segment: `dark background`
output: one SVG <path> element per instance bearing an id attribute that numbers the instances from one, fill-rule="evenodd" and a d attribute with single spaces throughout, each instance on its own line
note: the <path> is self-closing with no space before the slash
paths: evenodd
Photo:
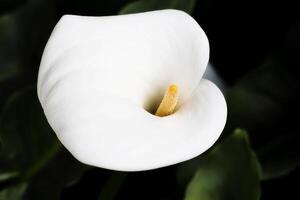
<path id="1" fill-rule="evenodd" d="M 192 9 L 191 14 L 203 28 L 209 38 L 211 51 L 210 61 L 214 66 L 229 88 L 225 95 L 227 100 L 229 113 L 227 125 L 222 136 L 223 139 L 238 127 L 245 129 L 249 134 L 251 145 L 257 154 L 264 170 L 271 166 L 278 166 L 284 172 L 269 179 L 261 181 L 261 199 L 298 199 L 299 160 L 299 78 L 298 72 L 300 52 L 300 13 L 295 1 L 247 0 L 231 0 L 227 1 L 207 0 L 198 0 Z M 15 106 L 15 114 L 6 106 L 12 97 L 18 92 L 36 85 L 37 74 L 43 49 L 56 22 L 65 14 L 88 15 L 92 16 L 117 15 L 124 6 L 133 1 L 121 0 L 0 0 L 0 104 L 2 113 L 2 129 L 23 131 L 28 123 L 22 116 L 28 116 L 19 113 L 30 111 Z M 118 199 L 183 199 L 184 191 L 176 179 L 177 165 L 150 171 L 125 174 L 102 169 L 79 166 L 75 169 L 82 169 L 71 182 L 63 185 L 59 177 L 55 178 L 58 174 L 56 168 L 47 170 L 53 166 L 59 165 L 61 160 L 68 160 L 72 163 L 70 168 L 61 161 L 60 171 L 69 171 L 74 166 L 79 164 L 64 149 L 57 152 L 49 161 L 32 175 L 22 177 L 14 176 L 10 179 L 0 180 L 0 191 L 21 183 L 25 180 L 30 185 L 31 181 L 40 183 L 39 186 L 28 186 L 31 192 L 28 199 L 38 199 L 51 185 L 62 186 L 51 190 L 51 194 L 58 191 L 60 199 L 97 199 L 102 190 L 112 190 L 111 194 Z M 14 164 L 22 160 L 27 160 L 27 155 L 18 151 L 14 159 L 0 160 L 0 173 L 12 169 L 21 171 L 31 165 L 24 161 L 20 164 Z M 30 105 L 31 99 L 37 100 L 30 96 L 22 105 Z M 15 150 L 6 148 L 4 143 L 2 154 Z M 121 185 L 116 181 L 108 184 L 108 180 L 114 180 L 121 180 Z M 20 139 L 21 143 L 26 140 L 16 136 L 13 141 Z M 37 120 L 45 120 L 42 115 L 38 115 Z M 264 150 L 270 143 L 273 148 Z M 24 144 L 12 143 L 10 147 Z M 35 103 L 35 109 L 40 109 L 39 104 Z M 2 142 L 6 142 L 3 130 Z M 6 122 L 9 117 L 14 122 Z M 272 106 L 267 103 L 272 100 Z M 114 194 L 114 188 L 119 192 Z M 240 170 L 236 170 L 237 177 Z M 23 151 L 29 150 L 24 147 Z"/>

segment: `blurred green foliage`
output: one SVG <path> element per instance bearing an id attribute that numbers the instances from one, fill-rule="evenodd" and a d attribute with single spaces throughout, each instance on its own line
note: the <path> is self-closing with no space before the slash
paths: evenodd
<path id="1" fill-rule="evenodd" d="M 88 167 L 76 161 L 62 146 L 49 126 L 47 122 L 36 95 L 36 88 L 29 87 L 17 92 L 10 97 L 4 107 L 0 120 L 0 137 L 1 141 L 0 162 L 1 169 L 0 170 L 0 181 L 10 181 L 18 185 L 15 187 L 10 187 L 4 191 L 3 195 L 8 195 L 12 197 L 15 194 L 19 196 L 24 192 L 24 198 L 28 196 L 28 199 L 58 199 L 60 195 L 60 190 L 66 185 L 78 178 L 84 170 L 88 169 Z M 27 190 L 24 189 L 24 184 L 27 184 Z M 10 194 L 10 191 L 19 191 L 15 193 Z M 30 184 L 26 183 L 30 180 Z"/>
<path id="2" fill-rule="evenodd" d="M 148 0 L 140 0 L 142 1 L 137 1 L 129 4 L 123 8 L 120 12 L 120 14 L 125 14 L 143 12 L 154 10 L 169 9 L 175 9 L 182 10 L 188 13 L 192 13 L 194 6 L 195 6 L 196 0 Z"/>
<path id="3" fill-rule="evenodd" d="M 25 179 L 30 177 L 54 155 L 56 154 L 60 146 L 50 127 L 48 125 L 41 108 L 36 96 L 36 91 L 32 88 L 27 88 L 16 93 L 11 97 L 8 100 L 2 112 L 0 120 L 1 144 L 0 160 L 2 171 L 14 172 L 18 172 L 19 176 L 23 176 Z"/>
<path id="4" fill-rule="evenodd" d="M 16 200 L 23 199 L 23 195 L 27 187 L 27 184 L 25 183 L 20 183 L 22 184 L 17 184 L 13 186 L 8 187 L 0 191 L 0 199 L 3 200 Z"/>
<path id="5" fill-rule="evenodd" d="M 297 129 L 298 118 L 297 116 L 300 110 L 298 104 L 300 100 L 300 81 L 294 67 L 295 63 L 300 63 L 300 59 L 294 54 L 300 50 L 300 43 L 298 35 L 300 34 L 300 24 L 298 23 L 292 30 L 280 51 L 274 53 L 266 59 L 266 61 L 238 81 L 227 93 L 229 115 L 228 117 L 227 130 L 237 126 L 241 126 L 249 131 L 251 139 L 254 144 L 263 167 L 263 179 L 268 179 L 278 177 L 286 174 L 297 167 L 300 161 L 299 135 Z"/>
<path id="6" fill-rule="evenodd" d="M 300 165 L 298 116 L 299 110 L 300 85 L 297 70 L 300 63 L 300 23 L 297 23 L 287 36 L 285 44 L 278 44 L 278 49 L 273 51 L 258 67 L 254 66 L 250 72 L 236 81 L 225 93 L 228 105 L 228 122 L 220 140 L 211 150 L 196 158 L 178 165 L 152 172 L 132 173 L 111 172 L 107 170 L 98 169 L 101 179 L 97 179 L 101 186 L 95 189 L 95 199 L 122 199 L 129 193 L 126 184 L 137 180 L 133 177 L 140 176 L 139 182 L 146 176 L 146 183 L 152 175 L 156 178 L 163 174 L 174 182 L 176 186 L 170 184 L 171 189 L 164 185 L 164 189 L 170 193 L 156 194 L 157 198 L 172 199 L 184 199 L 188 200 L 201 199 L 205 200 L 216 199 L 238 199 L 252 200 L 260 198 L 260 181 L 268 180 L 284 176 L 288 174 Z M 57 20 L 64 11 L 57 8 L 62 4 L 72 11 L 72 4 L 81 7 L 88 3 L 78 0 L 74 1 L 38 0 L 5 0 L 0 3 L 0 158 L 0 200 L 35 199 L 69 199 L 63 195 L 70 188 L 81 187 L 86 177 L 94 168 L 79 163 L 59 142 L 46 120 L 38 100 L 35 87 L 38 68 L 43 48 Z M 99 6 L 99 11 L 105 14 L 123 14 L 170 8 L 179 9 L 192 14 L 198 3 L 203 6 L 205 1 L 195 0 L 179 0 L 99 1 L 87 0 Z M 97 9 L 84 7 L 80 13 L 97 13 Z M 153 184 L 159 184 L 160 180 Z"/>
<path id="7" fill-rule="evenodd" d="M 249 144 L 247 133 L 242 130 L 238 129 L 224 141 L 213 149 L 204 157 L 199 165 L 194 177 L 189 184 L 186 191 L 185 200 L 219 200 L 223 199 L 234 200 L 238 200 L 242 199 L 247 200 L 258 200 L 260 196 L 259 178 L 260 176 L 260 167 L 255 154 Z"/>

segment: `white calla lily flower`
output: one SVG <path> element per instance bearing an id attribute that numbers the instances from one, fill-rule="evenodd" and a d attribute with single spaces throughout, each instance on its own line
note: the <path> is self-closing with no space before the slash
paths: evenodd
<path id="1" fill-rule="evenodd" d="M 219 89 L 211 81 L 201 78 L 208 63 L 209 55 L 209 45 L 206 35 L 194 19 L 184 12 L 175 10 L 162 10 L 137 14 L 103 17 L 91 17 L 67 15 L 63 16 L 56 26 L 48 42 L 43 54 L 38 77 L 38 96 L 48 121 L 61 142 L 79 161 L 93 166 L 122 171 L 136 171 L 153 169 L 178 163 L 192 158 L 202 153 L 212 146 L 220 135 L 226 122 L 227 110 L 225 99 Z"/>

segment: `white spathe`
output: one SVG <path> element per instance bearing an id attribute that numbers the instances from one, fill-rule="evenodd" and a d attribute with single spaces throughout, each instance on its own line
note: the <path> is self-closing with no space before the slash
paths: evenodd
<path id="1" fill-rule="evenodd" d="M 170 165 L 190 159 L 202 153 L 212 146 L 220 135 L 226 122 L 227 110 L 225 99 L 219 89 L 211 82 L 201 78 L 207 65 L 209 57 L 209 45 L 206 35 L 194 19 L 184 12 L 175 10 L 163 10 L 136 14 L 104 17 L 91 17 L 67 15 L 63 16 L 56 26 L 48 42 L 43 54 L 38 77 L 38 95 L 48 121 L 62 143 L 79 161 L 91 165 L 104 168 L 123 171 L 136 171 L 153 169 Z M 177 84 L 180 90 L 180 96 L 178 108 L 174 114 L 164 117 L 160 117 L 150 114 L 147 110 L 153 110 L 160 102 L 167 87 L 172 84 Z"/>

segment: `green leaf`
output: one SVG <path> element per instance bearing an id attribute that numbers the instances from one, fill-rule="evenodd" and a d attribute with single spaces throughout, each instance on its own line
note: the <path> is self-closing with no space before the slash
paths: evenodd
<path id="1" fill-rule="evenodd" d="M 1 16 L 0 17 L 0 64 L 1 62 L 0 70 L 0 81 L 9 76 L 10 76 L 10 74 L 14 72 L 16 68 L 20 64 L 21 60 L 21 56 L 19 48 L 19 42 L 20 36 L 18 33 L 18 28 L 17 24 L 18 20 L 15 14 L 9 14 Z M 12 68 L 12 70 L 10 69 L 8 68 Z"/>
<path id="2" fill-rule="evenodd" d="M 182 10 L 186 12 L 191 14 L 195 5 L 197 0 L 141 0 L 134 2 L 130 3 L 123 8 L 120 12 L 120 14 L 125 14 L 143 12 L 155 10 L 168 9 L 175 9 Z"/>
<path id="3" fill-rule="evenodd" d="M 263 148 L 258 151 L 258 155 L 262 168 L 263 173 L 262 176 L 262 180 L 267 180 L 273 178 L 277 178 L 286 175 L 293 170 L 300 166 L 300 153 L 299 142 L 298 144 L 299 138 L 298 133 L 291 133 L 274 140 L 267 144 Z"/>
<path id="4" fill-rule="evenodd" d="M 19 66 L 25 68 L 27 73 L 33 71 L 35 74 L 40 61 L 40 56 L 47 40 L 54 26 L 54 0 L 19 0 L 24 2 L 24 4 L 11 12 L 4 15 L 0 16 L 0 61 L 1 65 L 0 68 L 14 66 Z"/>
<path id="5" fill-rule="evenodd" d="M 296 113 L 300 113 L 297 109 L 297 101 L 299 103 L 298 84 L 290 82 L 297 81 L 288 75 L 284 75 L 284 71 L 275 73 L 276 67 L 271 67 L 261 75 L 257 74 L 252 85 L 250 80 L 254 80 L 248 76 L 237 86 L 230 90 L 227 96 L 227 103 L 229 112 L 228 116 L 227 131 L 237 126 L 248 129 L 251 133 L 250 137 L 255 144 L 257 153 L 263 169 L 262 179 L 265 180 L 280 177 L 286 175 L 291 171 L 300 166 L 300 149 L 298 146 L 300 140 L 296 133 L 298 132 Z M 271 81 L 268 74 L 274 77 L 276 76 L 281 81 Z M 259 84 L 263 80 L 258 80 L 260 76 L 266 80 L 268 84 Z M 270 82 L 272 82 L 275 89 L 273 90 Z M 278 77 L 280 74 L 281 78 Z"/>
<path id="6" fill-rule="evenodd" d="M 253 200 L 258 200 L 260 196 L 260 188 L 259 184 L 260 168 L 259 164 L 254 153 L 251 149 L 249 144 L 248 137 L 245 131 L 238 129 L 231 136 L 212 150 L 202 161 L 194 177 L 186 189 L 185 200 Z"/>
<path id="7" fill-rule="evenodd" d="M 118 192 L 126 178 L 128 174 L 129 173 L 124 172 L 120 172 L 116 171 L 117 172 L 113 172 L 111 176 L 105 184 L 102 189 L 100 194 L 98 198 L 98 200 L 114 200 Z"/>
<path id="8" fill-rule="evenodd" d="M 82 173 L 89 168 L 89 167 L 78 162 L 67 150 L 63 148 L 48 124 L 37 97 L 36 88 L 28 88 L 16 93 L 10 98 L 6 104 L 0 120 L 0 136 L 1 140 L 0 157 L 0 176 L 4 180 L 18 177 L 19 182 L 27 181 L 28 185 L 24 196 L 28 199 L 32 200 L 37 199 L 52 200 L 59 199 L 61 190 L 66 186 L 74 182 L 81 177 Z"/>
<path id="9" fill-rule="evenodd" d="M 1 143 L 0 150 L 0 171 L 14 171 L 19 173 L 25 179 L 30 177 L 38 171 L 60 150 L 61 146 L 48 124 L 37 98 L 36 92 L 35 88 L 28 88 L 16 93 L 10 98 L 4 107 L 4 109 L 0 119 L 0 139 Z"/>
<path id="10" fill-rule="evenodd" d="M 300 137 L 296 133 L 300 131 L 297 125 L 299 121 L 297 117 L 300 111 L 299 105 L 300 97 L 300 79 L 296 70 L 300 63 L 300 58 L 297 53 L 300 49 L 300 42 L 299 38 L 300 28 L 300 23 L 298 23 L 287 36 L 287 40 L 282 48 L 268 57 L 264 63 L 239 80 L 233 88 L 227 93 L 226 97 L 228 105 L 228 121 L 225 132 L 227 132 L 235 127 L 242 127 L 249 131 L 251 140 L 255 147 L 262 165 L 263 171 L 263 180 L 282 176 L 287 174 L 291 171 L 300 166 L 300 149 L 295 145 L 300 143 Z"/>
<path id="11" fill-rule="evenodd" d="M 6 188 L 2 190 L 0 190 L 0 200 L 19 200 L 23 199 L 23 196 L 26 189 L 27 185 L 26 183 L 22 183 L 20 184 Z"/>
<path id="12" fill-rule="evenodd" d="M 2 6 L 13 5 L 14 9 L 10 12 L 7 12 L 0 16 L 0 92 L 0 109 L 2 108 L 3 104 L 12 93 L 14 91 L 27 85 L 32 84 L 36 81 L 36 75 L 40 61 L 40 57 L 51 32 L 54 26 L 55 21 L 54 14 L 54 0 L 5 0 L 3 5 L 1 0 L 0 7 Z M 14 6 L 16 2 L 20 6 Z"/>
<path id="13" fill-rule="evenodd" d="M 90 168 L 89 166 L 83 164 L 78 161 L 64 148 L 60 153 L 55 156 L 45 167 L 30 180 L 25 196 L 27 200 L 41 200 L 39 199 L 48 200 L 59 200 L 60 198 L 62 189 L 71 185 L 75 183 L 80 179 L 84 172 Z"/>
<path id="14" fill-rule="evenodd" d="M 299 98 L 300 90 L 299 80 L 297 76 L 290 70 L 288 65 L 286 61 L 282 58 L 281 58 L 276 54 L 267 59 L 261 66 L 251 72 L 240 80 L 237 84 L 241 87 L 251 92 L 254 92 L 262 94 L 283 105 L 285 105 L 296 101 L 292 98 L 296 97 Z"/>
<path id="15" fill-rule="evenodd" d="M 271 136 L 270 136 L 269 132 L 274 126 L 274 121 L 275 122 L 279 122 L 284 114 L 286 112 L 283 105 L 271 98 L 264 93 L 260 93 L 259 91 L 252 91 L 246 88 L 241 85 L 238 85 L 228 91 L 226 95 L 228 110 L 228 118 L 227 129 L 226 133 L 230 131 L 236 127 L 242 127 L 248 130 L 255 139 L 260 139 L 260 143 L 265 140 L 269 140 Z M 281 125 L 280 122 L 275 125 Z"/>
<path id="16" fill-rule="evenodd" d="M 17 172 L 4 171 L 0 171 L 0 182 L 8 180 L 12 178 L 14 178 L 18 176 L 20 174 Z"/>

